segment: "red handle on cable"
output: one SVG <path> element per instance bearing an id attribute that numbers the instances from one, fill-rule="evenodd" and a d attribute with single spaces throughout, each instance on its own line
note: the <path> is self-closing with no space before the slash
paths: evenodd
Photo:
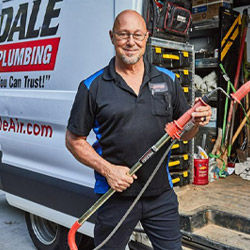
<path id="1" fill-rule="evenodd" d="M 232 98 L 237 102 L 240 103 L 241 99 L 245 96 L 250 92 L 250 81 L 247 82 L 238 89 L 235 93 L 231 94 Z"/>
<path id="2" fill-rule="evenodd" d="M 196 108 L 203 106 L 207 106 L 208 104 L 207 105 L 208 100 L 206 96 L 204 96 L 197 101 L 194 106 L 184 113 L 179 119 L 167 124 L 166 127 L 167 134 L 173 138 L 174 139 L 180 139 L 181 133 L 186 124 L 192 119 L 192 113 L 195 112 Z"/>
<path id="3" fill-rule="evenodd" d="M 77 231 L 81 226 L 81 225 L 77 220 L 70 229 L 68 235 L 68 243 L 70 250 L 78 250 L 78 248 L 75 242 L 75 235 Z"/>

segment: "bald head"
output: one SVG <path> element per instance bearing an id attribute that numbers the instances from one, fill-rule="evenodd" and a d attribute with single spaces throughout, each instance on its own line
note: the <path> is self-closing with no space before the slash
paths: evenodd
<path id="1" fill-rule="evenodd" d="M 145 52 L 146 45 L 148 34 L 145 22 L 141 15 L 137 12 L 133 10 L 125 10 L 120 13 L 116 18 L 114 23 L 113 30 L 109 32 L 110 36 L 112 42 L 115 47 L 116 53 L 116 65 L 120 64 L 121 65 L 132 65 L 136 64 L 144 66 L 142 57 Z"/>
<path id="2" fill-rule="evenodd" d="M 138 24 L 138 29 L 140 29 L 144 32 L 146 32 L 147 31 L 146 24 L 142 16 L 137 12 L 133 10 L 125 10 L 123 11 L 117 15 L 116 19 L 115 19 L 113 27 L 113 31 L 117 30 L 122 24 L 127 22 L 129 21 L 133 21 Z"/>

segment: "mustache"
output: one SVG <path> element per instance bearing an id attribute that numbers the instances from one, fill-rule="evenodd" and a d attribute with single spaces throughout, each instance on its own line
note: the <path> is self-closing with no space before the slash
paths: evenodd
<path id="1" fill-rule="evenodd" d="M 139 48 L 139 47 L 135 45 L 129 46 L 131 45 L 125 45 L 127 46 L 123 47 L 123 49 L 136 50 L 140 49 Z"/>

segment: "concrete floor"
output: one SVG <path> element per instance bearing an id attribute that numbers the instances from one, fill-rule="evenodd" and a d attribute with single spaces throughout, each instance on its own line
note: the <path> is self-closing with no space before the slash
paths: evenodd
<path id="1" fill-rule="evenodd" d="M 24 212 L 20 210 L 8 205 L 5 198 L 5 194 L 0 190 L 0 245 L 0 249 L 3 250 L 34 250 L 36 249 L 33 244 L 29 236 L 28 231 L 26 227 L 24 216 Z"/>

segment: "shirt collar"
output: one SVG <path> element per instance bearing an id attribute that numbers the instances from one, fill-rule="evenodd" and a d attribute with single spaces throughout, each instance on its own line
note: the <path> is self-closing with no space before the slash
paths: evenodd
<path id="1" fill-rule="evenodd" d="M 112 80 L 117 78 L 116 72 L 115 69 L 115 57 L 113 57 L 110 61 L 108 66 L 104 69 L 103 78 L 103 79 L 108 80 Z"/>
<path id="2" fill-rule="evenodd" d="M 146 61 L 148 65 L 148 72 L 147 72 L 149 76 L 150 80 L 151 79 L 160 75 L 161 75 L 161 72 L 157 70 L 155 66 Z"/>

